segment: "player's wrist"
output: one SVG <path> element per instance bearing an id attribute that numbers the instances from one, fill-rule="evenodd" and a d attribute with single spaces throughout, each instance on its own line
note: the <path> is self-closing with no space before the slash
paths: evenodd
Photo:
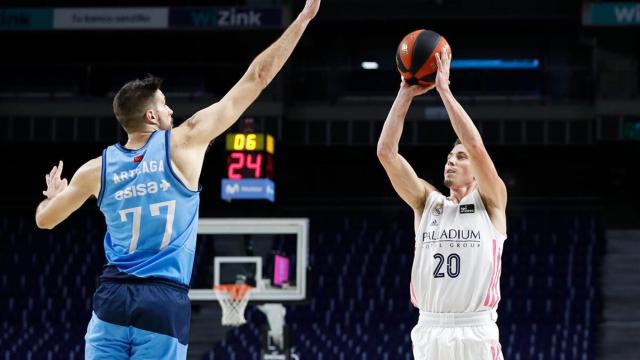
<path id="1" fill-rule="evenodd" d="M 409 86 L 403 86 L 399 89 L 398 93 L 398 97 L 400 98 L 403 98 L 411 100 L 415 95 Z"/>
<path id="2" fill-rule="evenodd" d="M 310 22 L 312 18 L 309 17 L 309 15 L 307 15 L 301 12 L 302 13 L 299 13 L 295 21 L 296 22 L 301 24 L 305 26 Z"/>
<path id="3" fill-rule="evenodd" d="M 304 10 L 300 12 L 297 17 L 297 21 L 302 22 L 306 25 L 316 16 L 308 11 Z"/>
<path id="4" fill-rule="evenodd" d="M 449 84 L 447 83 L 442 85 L 436 86 L 436 89 L 440 95 L 448 95 L 452 94 L 451 91 Z"/>

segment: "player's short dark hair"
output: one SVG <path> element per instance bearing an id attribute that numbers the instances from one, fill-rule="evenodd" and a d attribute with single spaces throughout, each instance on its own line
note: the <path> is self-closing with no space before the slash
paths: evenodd
<path id="1" fill-rule="evenodd" d="M 459 138 L 456 138 L 456 140 L 453 145 L 454 147 L 458 145 L 462 144 L 462 143 Z"/>
<path id="2" fill-rule="evenodd" d="M 118 91 L 113 100 L 113 110 L 116 117 L 123 128 L 128 131 L 140 126 L 145 112 L 148 108 L 149 101 L 152 100 L 156 92 L 161 88 L 163 80 L 148 73 L 143 79 L 136 79 L 128 82 Z"/>

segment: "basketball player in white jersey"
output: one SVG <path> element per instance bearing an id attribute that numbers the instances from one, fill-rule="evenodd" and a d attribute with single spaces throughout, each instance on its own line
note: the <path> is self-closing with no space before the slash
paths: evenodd
<path id="1" fill-rule="evenodd" d="M 446 48 L 436 56 L 438 67 L 435 85 L 430 87 L 410 86 L 403 81 L 397 96 L 387 117 L 378 143 L 377 154 L 397 193 L 415 212 L 415 252 L 410 285 L 411 302 L 420 310 L 418 323 L 411 332 L 414 358 L 428 360 L 490 360 L 503 359 L 500 345 L 496 311 L 500 297 L 501 254 L 506 236 L 506 216 L 507 190 L 483 144 L 481 136 L 468 115 L 454 97 L 449 87 L 450 53 Z M 445 186 L 449 189 L 448 195 L 440 193 L 433 185 L 418 177 L 410 165 L 397 151 L 406 114 L 414 97 L 425 93 L 433 88 L 437 90 L 444 104 L 454 130 L 459 139 L 447 156 L 443 173 Z"/>

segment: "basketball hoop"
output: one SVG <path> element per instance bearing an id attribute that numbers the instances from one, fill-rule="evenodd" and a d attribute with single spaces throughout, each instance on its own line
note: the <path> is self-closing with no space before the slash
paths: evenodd
<path id="1" fill-rule="evenodd" d="M 244 314 L 249 298 L 249 294 L 254 287 L 244 284 L 225 284 L 215 286 L 216 296 L 222 308 L 222 325 L 237 326 L 247 323 Z"/>

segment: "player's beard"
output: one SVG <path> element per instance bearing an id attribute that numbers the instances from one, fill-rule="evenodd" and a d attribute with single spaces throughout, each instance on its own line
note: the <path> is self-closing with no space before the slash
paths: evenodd
<path id="1" fill-rule="evenodd" d="M 453 186 L 454 182 L 454 181 L 450 179 L 446 179 L 444 180 L 444 184 L 447 188 L 451 188 Z"/>

